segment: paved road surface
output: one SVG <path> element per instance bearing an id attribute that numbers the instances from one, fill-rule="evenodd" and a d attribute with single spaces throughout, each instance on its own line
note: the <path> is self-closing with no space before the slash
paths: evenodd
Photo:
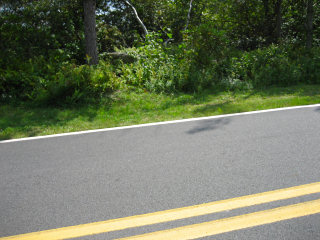
<path id="1" fill-rule="evenodd" d="M 0 237 L 95 222 L 211 202 L 312 183 L 320 182 L 320 105 L 312 107 L 209 119 L 85 134 L 11 142 L 0 142 Z M 202 239 L 320 239 L 320 214 L 309 215 L 273 223 L 211 236 Z M 204 222 L 266 210 L 319 199 L 319 189 L 318 193 L 308 194 L 293 198 L 190 218 L 131 229 L 82 237 L 77 239 L 112 239 Z"/>

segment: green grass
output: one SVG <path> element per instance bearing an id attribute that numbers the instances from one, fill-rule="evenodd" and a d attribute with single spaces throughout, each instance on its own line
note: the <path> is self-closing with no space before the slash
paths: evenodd
<path id="1" fill-rule="evenodd" d="M 178 119 L 216 115 L 274 108 L 320 103 L 320 85 L 303 85 L 286 88 L 272 88 L 265 90 L 254 90 L 243 92 L 223 92 L 207 91 L 201 94 L 188 94 L 170 95 L 141 92 L 135 92 L 121 91 L 114 93 L 103 103 L 96 105 L 84 105 L 76 107 L 63 108 L 55 107 L 33 107 L 27 104 L 2 104 L 0 107 L 0 140 L 77 131 L 83 130 L 104 128 Z"/>

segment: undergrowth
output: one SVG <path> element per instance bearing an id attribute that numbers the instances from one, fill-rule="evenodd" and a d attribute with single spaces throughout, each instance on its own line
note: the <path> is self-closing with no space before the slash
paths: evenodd
<path id="1" fill-rule="evenodd" d="M 68 105 L 100 101 L 113 91 L 124 89 L 139 89 L 147 92 L 164 93 L 195 92 L 200 93 L 206 89 L 241 90 L 259 89 L 274 86 L 289 86 L 299 84 L 320 84 L 320 48 L 314 48 L 308 51 L 302 48 L 287 47 L 283 45 L 272 45 L 268 47 L 250 51 L 241 51 L 227 46 L 223 33 L 215 31 L 209 33 L 205 30 L 196 32 L 199 36 L 188 39 L 179 44 L 165 45 L 160 37 L 155 34 L 149 36 L 143 45 L 136 47 L 121 50 L 135 59 L 132 63 L 113 62 L 108 59 L 101 59 L 98 65 L 94 66 L 82 65 L 77 65 L 74 61 L 70 60 L 62 50 L 53 51 L 49 57 L 40 56 L 25 62 L 4 65 L 0 63 L 0 101 L 29 101 L 39 105 Z M 205 38 L 205 34 L 212 34 L 210 39 Z"/>

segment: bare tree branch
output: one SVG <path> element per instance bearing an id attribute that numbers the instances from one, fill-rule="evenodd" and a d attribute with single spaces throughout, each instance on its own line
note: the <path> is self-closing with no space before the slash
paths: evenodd
<path id="1" fill-rule="evenodd" d="M 125 3 L 131 7 L 137 20 L 143 29 L 145 37 L 147 34 L 148 36 L 148 31 L 146 27 L 140 18 L 135 8 L 128 0 L 124 0 Z"/>
<path id="2" fill-rule="evenodd" d="M 187 30 L 189 23 L 191 15 L 192 5 L 193 0 L 190 0 L 189 9 L 187 19 L 186 25 L 184 29 L 185 30 Z"/>

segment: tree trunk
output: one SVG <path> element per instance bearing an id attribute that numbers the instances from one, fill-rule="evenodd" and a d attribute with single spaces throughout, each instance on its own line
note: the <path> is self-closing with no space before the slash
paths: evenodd
<path id="1" fill-rule="evenodd" d="M 277 0 L 276 4 L 275 5 L 276 24 L 275 31 L 275 41 L 278 42 L 281 36 L 281 32 L 282 18 L 281 8 L 282 6 L 282 0 Z"/>
<path id="2" fill-rule="evenodd" d="M 271 22 L 271 16 L 269 6 L 269 0 L 263 0 L 264 9 L 265 13 L 264 12 L 265 17 L 264 21 L 265 29 L 265 33 L 266 41 L 268 45 L 272 42 L 272 33 L 273 31 Z"/>
<path id="3" fill-rule="evenodd" d="M 125 3 L 132 8 L 133 11 L 136 18 L 140 25 L 143 29 L 145 37 L 147 34 L 148 36 L 148 31 L 146 27 L 140 18 L 134 6 L 127 0 L 125 0 Z"/>
<path id="4" fill-rule="evenodd" d="M 313 17 L 314 13 L 313 6 L 313 0 L 308 0 L 307 3 L 307 9 L 306 26 L 306 32 L 307 36 L 306 43 L 306 47 L 309 49 L 311 49 L 312 45 L 313 35 Z"/>
<path id="5" fill-rule="evenodd" d="M 269 0 L 263 0 L 264 7 L 265 13 L 265 20 L 267 20 L 269 15 Z"/>
<path id="6" fill-rule="evenodd" d="M 96 1 L 94 0 L 83 0 L 84 14 L 84 23 L 85 43 L 85 49 L 87 61 L 87 63 L 91 65 L 92 64 L 94 65 L 98 63 L 97 41 L 96 30 L 95 10 L 96 6 Z"/>
<path id="7" fill-rule="evenodd" d="M 187 30 L 190 20 L 191 15 L 192 5 L 193 0 L 190 0 L 189 7 L 189 9 L 187 17 L 186 25 L 184 29 L 185 30 Z"/>

